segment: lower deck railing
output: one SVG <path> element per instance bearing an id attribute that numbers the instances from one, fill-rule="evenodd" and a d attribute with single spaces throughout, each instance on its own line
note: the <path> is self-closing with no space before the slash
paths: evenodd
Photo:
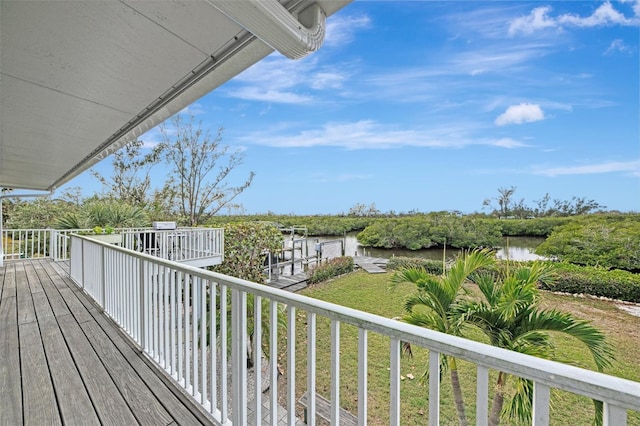
<path id="1" fill-rule="evenodd" d="M 262 424 L 263 413 L 274 426 L 278 421 L 279 370 L 277 362 L 269 362 L 265 379 L 259 366 L 253 369 L 253 386 L 248 386 L 247 354 L 261 361 L 263 348 L 267 359 L 285 364 L 283 391 L 288 425 L 296 424 L 296 396 L 307 392 L 307 423 L 316 424 L 315 398 L 318 380 L 323 374 L 331 379 L 327 396 L 331 404 L 331 424 L 338 424 L 340 416 L 341 361 L 357 359 L 357 415 L 359 424 L 366 425 L 368 416 L 369 336 L 380 335 L 389 341 L 388 360 L 388 424 L 399 425 L 401 416 L 401 386 L 400 355 L 402 342 L 429 350 L 428 406 L 424 411 L 430 425 L 440 424 L 440 354 L 446 354 L 475 364 L 477 372 L 476 424 L 486 426 L 489 409 L 489 370 L 496 370 L 534 381 L 534 409 L 532 424 L 549 424 L 550 389 L 559 389 L 604 402 L 604 425 L 625 425 L 628 410 L 640 411 L 640 383 L 525 355 L 437 332 L 239 279 L 191 267 L 73 235 L 71 239 L 71 276 L 122 328 L 142 349 L 221 424 Z M 330 323 L 330 371 L 320 370 L 317 365 L 318 338 L 318 323 L 321 319 Z M 358 331 L 357 353 L 342 353 L 340 334 L 344 326 L 355 326 Z M 307 331 L 301 340 L 297 333 L 298 317 L 305 319 Z M 263 394 L 263 379 L 269 382 L 269 390 Z M 295 368 L 299 364 L 307 365 L 305 369 Z M 297 373 L 305 379 L 295 381 Z"/>

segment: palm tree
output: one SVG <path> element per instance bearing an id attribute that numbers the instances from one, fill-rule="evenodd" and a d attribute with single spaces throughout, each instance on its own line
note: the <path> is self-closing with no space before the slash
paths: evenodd
<path id="1" fill-rule="evenodd" d="M 540 300 L 537 282 L 551 279 L 549 268 L 541 263 L 534 263 L 530 266 L 520 267 L 511 273 L 508 269 L 505 274 L 497 280 L 490 274 L 479 274 L 472 277 L 481 292 L 481 299 L 471 298 L 459 302 L 455 308 L 457 317 L 466 323 L 475 324 L 489 339 L 491 345 L 535 356 L 558 361 L 569 362 L 556 356 L 550 338 L 552 333 L 562 333 L 575 338 L 584 344 L 591 353 L 596 366 L 599 371 L 611 365 L 613 354 L 604 334 L 587 321 L 576 319 L 571 314 L 552 309 L 541 309 L 539 305 Z M 505 372 L 499 372 L 489 420 L 489 425 L 499 425 L 502 413 L 510 418 L 526 423 L 531 421 L 533 384 L 530 380 L 516 378 L 515 393 L 508 406 L 503 409 L 504 401 L 504 389 L 508 376 Z M 600 412 L 596 403 L 596 413 Z"/>
<path id="2" fill-rule="evenodd" d="M 422 268 L 411 268 L 402 270 L 396 273 L 392 280 L 394 286 L 403 282 L 415 283 L 418 291 L 406 299 L 405 306 L 406 314 L 401 318 L 405 322 L 449 334 L 460 336 L 463 324 L 461 312 L 456 306 L 466 292 L 465 284 L 473 274 L 484 268 L 491 267 L 495 262 L 492 252 L 488 250 L 477 250 L 458 257 L 449 270 L 444 271 L 442 276 L 431 275 Z M 440 372 L 445 372 L 449 368 L 453 393 L 459 424 L 465 426 L 467 425 L 464 402 L 458 374 L 456 359 L 442 355 Z"/>

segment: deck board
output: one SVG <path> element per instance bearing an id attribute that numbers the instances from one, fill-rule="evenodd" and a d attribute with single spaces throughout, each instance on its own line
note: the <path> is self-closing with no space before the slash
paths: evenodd
<path id="1" fill-rule="evenodd" d="M 98 416 L 104 425 L 129 425 L 137 423 L 134 415 L 112 380 L 103 364 L 73 316 L 69 315 L 57 318 L 70 350 L 74 357 L 78 370 L 87 389 L 89 395 L 94 404 Z"/>
<path id="2" fill-rule="evenodd" d="M 63 336 L 55 317 L 53 315 L 44 317 L 38 316 L 38 320 L 49 368 L 56 391 L 56 395 L 61 415 L 65 425 L 99 425 L 100 422 L 74 362 L 64 340 Z"/>
<path id="3" fill-rule="evenodd" d="M 33 425 L 42 424 L 58 425 L 62 424 L 48 367 L 41 339 L 38 323 L 34 321 L 19 325 L 19 342 L 20 348 L 29 348 L 20 352 L 22 380 L 23 409 L 24 423 Z"/>
<path id="4" fill-rule="evenodd" d="M 3 297 L 0 306 L 0 425 L 19 425 L 23 423 L 22 418 L 22 405 L 21 386 L 18 332 L 17 319 L 17 307 L 16 296 L 12 297 Z"/>
<path id="5" fill-rule="evenodd" d="M 48 259 L 25 259 L 0 266 L 0 424 L 131 425 L 139 424 L 162 425 L 179 425 L 214 424 L 211 420 L 178 390 L 163 372 L 156 370 L 140 351 L 69 278 L 65 269 Z"/>

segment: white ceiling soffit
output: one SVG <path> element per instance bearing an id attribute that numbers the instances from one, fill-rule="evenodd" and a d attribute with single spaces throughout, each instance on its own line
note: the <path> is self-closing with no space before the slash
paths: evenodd
<path id="1" fill-rule="evenodd" d="M 276 0 L 198 1 L 194 0 L 52 1 L 0 0 L 0 187 L 40 190 L 53 190 L 109 155 L 128 141 L 133 140 L 262 59 L 276 49 L 288 57 L 298 58 L 319 48 L 324 36 L 324 16 L 330 16 L 352 0 L 303 0 L 280 4 Z"/>

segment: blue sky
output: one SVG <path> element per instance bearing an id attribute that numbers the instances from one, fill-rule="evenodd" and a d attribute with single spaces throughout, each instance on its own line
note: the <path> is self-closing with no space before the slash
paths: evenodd
<path id="1" fill-rule="evenodd" d="M 514 198 L 532 206 L 548 192 L 552 199 L 567 200 L 574 196 L 592 199 L 611 210 L 640 211 L 640 0 L 620 2 L 580 1 L 492 2 L 470 1 L 356 1 L 329 18 L 325 43 L 319 51 L 297 62 L 274 53 L 187 109 L 211 131 L 224 126 L 223 143 L 244 150 L 245 162 L 230 179 L 239 184 L 251 170 L 256 174 L 253 185 L 237 199 L 246 213 L 313 214 L 336 214 L 348 211 L 356 203 L 375 206 L 385 212 L 458 210 L 467 213 L 483 211 L 482 200 L 498 196 L 498 188 L 516 186 Z M 91 191 L 101 190 L 87 172 L 67 184 Z M 156 128 L 140 138 L 151 145 L 161 139 Z M 97 167 L 104 172 L 110 170 L 108 159 Z"/>

